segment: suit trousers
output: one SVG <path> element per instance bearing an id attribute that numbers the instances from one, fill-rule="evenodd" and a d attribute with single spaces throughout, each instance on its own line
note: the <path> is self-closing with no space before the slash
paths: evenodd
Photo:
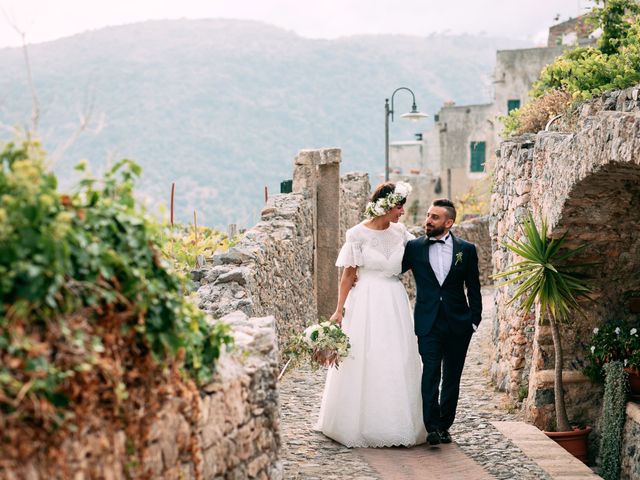
<path id="1" fill-rule="evenodd" d="M 418 345 L 423 364 L 421 387 L 423 403 L 423 419 L 427 432 L 448 430 L 454 422 L 460 389 L 460 380 L 472 332 L 464 333 L 455 333 L 447 319 L 441 302 L 437 317 L 430 332 L 425 335 L 418 337 Z M 442 378 L 442 387 L 440 391 L 440 382 Z"/>

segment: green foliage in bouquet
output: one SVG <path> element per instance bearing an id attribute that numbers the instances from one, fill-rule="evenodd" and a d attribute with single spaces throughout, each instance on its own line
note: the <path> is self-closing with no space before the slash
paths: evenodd
<path id="1" fill-rule="evenodd" d="M 622 443 L 622 436 L 625 420 L 625 407 L 626 399 L 627 375 L 623 368 L 622 361 L 612 361 L 603 366 L 606 378 L 605 385 L 602 422 L 603 428 L 600 446 L 600 451 L 602 459 L 600 474 L 604 480 L 616 480 L 620 478 Z"/>
<path id="2" fill-rule="evenodd" d="M 26 142 L 21 144 L 8 143 L 0 153 L 0 417 L 7 419 L 35 419 L 40 426 L 59 426 L 72 410 L 107 402 L 114 412 L 127 396 L 127 389 L 155 379 L 149 377 L 175 367 L 201 383 L 209 379 L 221 350 L 231 342 L 227 325 L 208 323 L 203 313 L 185 299 L 185 279 L 176 275 L 162 257 L 161 228 L 137 206 L 134 196 L 134 182 L 141 170 L 133 161 L 121 160 L 100 179 L 85 176 L 73 194 L 59 194 L 55 175 L 45 169 L 45 156 L 37 144 Z"/>
<path id="3" fill-rule="evenodd" d="M 292 338 L 284 349 L 284 355 L 292 364 L 309 363 L 314 370 L 321 366 L 329 367 L 334 366 L 338 368 L 341 361 L 348 356 L 350 345 L 348 337 L 337 323 L 326 321 L 321 321 L 320 323 L 309 326 L 300 334 Z"/>
<path id="4" fill-rule="evenodd" d="M 640 372 L 640 325 L 633 327 L 621 321 L 612 321 L 606 323 L 599 327 L 594 329 L 594 333 L 589 348 L 589 353 L 587 359 L 589 363 L 585 369 L 585 374 L 596 381 L 604 381 L 604 372 L 603 368 L 607 363 L 620 360 L 625 368 L 630 368 Z"/>

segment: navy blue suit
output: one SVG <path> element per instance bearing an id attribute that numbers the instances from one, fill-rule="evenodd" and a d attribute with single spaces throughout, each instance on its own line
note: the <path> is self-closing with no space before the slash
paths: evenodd
<path id="1" fill-rule="evenodd" d="M 424 424 L 428 431 L 448 430 L 453 423 L 459 395 L 459 385 L 468 346 L 474 329 L 472 324 L 479 325 L 482 312 L 482 301 L 479 278 L 478 261 L 475 245 L 451 235 L 453 242 L 453 251 L 450 270 L 442 285 L 438 281 L 429 261 L 429 251 L 430 245 L 425 235 L 407 243 L 402 264 L 402 271 L 412 270 L 416 282 L 417 292 L 414 320 L 419 349 L 423 364 L 422 388 Z M 439 385 L 442 374 L 442 393 L 439 392 Z"/>

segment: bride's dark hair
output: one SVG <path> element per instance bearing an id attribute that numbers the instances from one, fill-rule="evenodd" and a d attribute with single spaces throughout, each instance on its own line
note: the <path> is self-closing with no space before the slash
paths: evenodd
<path id="1" fill-rule="evenodd" d="M 379 198 L 383 198 L 387 196 L 395 191 L 395 184 L 392 182 L 386 182 L 378 185 L 375 189 L 371 197 L 371 202 L 375 203 Z M 397 206 L 404 205 L 406 201 L 406 198 L 404 198 L 399 202 L 398 202 Z"/>

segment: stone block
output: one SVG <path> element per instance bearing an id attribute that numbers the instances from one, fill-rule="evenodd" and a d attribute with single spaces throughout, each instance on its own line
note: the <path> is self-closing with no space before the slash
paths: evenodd
<path id="1" fill-rule="evenodd" d="M 214 285 L 218 285 L 218 284 L 235 282 L 242 286 L 246 285 L 247 281 L 247 277 L 250 275 L 250 271 L 246 268 L 239 267 L 241 268 L 236 268 L 220 275 L 216 278 Z"/>
<path id="2" fill-rule="evenodd" d="M 271 460 L 267 454 L 261 454 L 254 458 L 248 463 L 246 472 L 249 478 L 257 478 L 259 473 L 267 468 L 271 462 Z"/>

